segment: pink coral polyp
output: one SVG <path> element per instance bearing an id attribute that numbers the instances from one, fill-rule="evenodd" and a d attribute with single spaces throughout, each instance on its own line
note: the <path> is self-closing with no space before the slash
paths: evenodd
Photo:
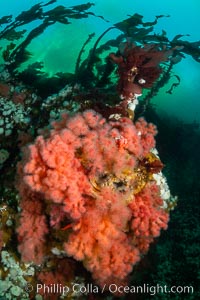
<path id="1" fill-rule="evenodd" d="M 40 136 L 36 138 L 35 143 L 25 147 L 23 160 L 18 164 L 18 187 L 21 199 L 20 203 L 21 211 L 20 225 L 17 230 L 20 244 L 19 250 L 24 261 L 32 261 L 40 264 L 50 252 L 52 243 L 68 255 L 79 261 L 83 261 L 84 265 L 92 274 L 97 283 L 101 285 L 111 282 L 123 283 L 133 267 L 148 249 L 150 244 L 160 233 L 160 229 L 166 229 L 168 220 L 168 214 L 163 208 L 163 202 L 160 196 L 160 191 L 149 170 L 145 168 L 144 160 L 155 146 L 156 127 L 143 119 L 139 119 L 134 125 L 129 118 L 122 118 L 117 121 L 108 121 L 91 109 L 73 116 L 64 116 L 62 121 L 54 122 L 52 129 L 47 136 Z"/>

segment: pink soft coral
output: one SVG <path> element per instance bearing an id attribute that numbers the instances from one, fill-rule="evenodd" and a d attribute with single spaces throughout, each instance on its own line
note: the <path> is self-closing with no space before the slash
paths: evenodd
<path id="1" fill-rule="evenodd" d="M 126 234 L 128 222 L 131 218 L 131 212 L 127 205 L 124 205 L 124 199 L 117 193 L 112 191 L 108 188 L 103 188 L 98 197 L 97 202 L 90 205 L 78 224 L 74 227 L 74 231 L 70 236 L 68 241 L 65 245 L 66 253 L 78 260 L 83 260 L 87 269 L 92 272 L 93 276 L 99 284 L 104 284 L 107 280 L 115 282 L 118 279 L 124 279 L 129 274 L 132 269 L 132 267 L 140 258 L 138 249 L 132 246 L 129 236 Z"/>
<path id="2" fill-rule="evenodd" d="M 38 193 L 33 192 L 24 185 L 24 183 L 19 183 L 19 189 L 23 196 L 21 203 L 20 203 L 22 211 L 21 214 L 21 219 L 23 222 L 17 230 L 18 235 L 20 244 L 19 247 L 19 251 L 21 252 L 23 261 L 33 261 L 38 264 L 39 264 L 43 261 L 45 249 L 45 236 L 48 232 L 46 221 L 46 218 L 42 211 L 44 205 L 41 201 L 41 195 L 37 194 Z"/>
<path id="3" fill-rule="evenodd" d="M 154 238 L 160 236 L 160 229 L 166 229 L 169 218 L 169 216 L 161 207 L 163 203 L 159 195 L 159 191 L 157 186 L 153 183 L 149 184 L 149 182 L 144 189 L 134 197 L 136 198 L 128 205 L 132 211 L 131 230 L 132 228 L 135 238 L 134 243 L 141 253 L 145 253 L 148 249 L 150 244 Z"/>
<path id="4" fill-rule="evenodd" d="M 85 267 L 92 273 L 95 280 L 101 285 L 110 282 L 123 282 L 141 256 L 148 248 L 153 239 L 159 235 L 161 228 L 165 229 L 168 221 L 168 214 L 162 207 L 163 202 L 159 195 L 159 190 L 152 178 L 152 172 L 157 168 L 149 168 L 152 162 L 148 162 L 148 158 L 151 148 L 155 146 L 154 136 L 156 132 L 156 127 L 142 119 L 138 120 L 135 125 L 127 118 L 107 122 L 101 115 L 92 110 L 88 110 L 73 117 L 64 116 L 62 120 L 53 124 L 53 128 L 45 137 L 41 135 L 36 140 L 34 144 L 28 146 L 24 152 L 24 157 L 18 167 L 19 181 L 18 186 L 21 198 L 20 204 L 22 212 L 18 232 L 20 245 L 19 250 L 24 261 L 31 260 L 40 264 L 47 254 L 52 242 L 56 247 L 56 242 L 68 256 L 72 256 L 77 260 L 83 261 Z"/>

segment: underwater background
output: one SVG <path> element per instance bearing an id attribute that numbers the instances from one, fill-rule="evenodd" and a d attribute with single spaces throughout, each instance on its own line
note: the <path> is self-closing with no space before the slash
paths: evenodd
<path id="1" fill-rule="evenodd" d="M 199 87 L 200 73 L 200 24 L 200 4 L 198 0 L 185 1 L 133 0 L 95 0 L 93 5 L 83 1 L 62 0 L 41 2 L 34 0 L 25 1 L 2 0 L 0 14 L 0 56 L 0 239 L 1 258 L 0 267 L 0 300 L 9 299 L 89 299 L 153 299 L 198 299 L 200 295 L 200 184 L 199 178 L 200 162 L 199 156 L 200 150 L 200 91 Z M 117 68 L 120 64 L 112 68 L 106 61 L 111 52 L 118 53 L 117 40 L 120 34 L 125 33 L 129 25 L 138 30 L 137 41 L 141 46 L 143 38 L 160 44 L 162 51 L 174 40 L 173 50 L 175 54 L 171 70 L 168 61 L 161 64 L 164 74 L 171 75 L 145 89 L 132 116 L 133 120 L 143 117 L 157 126 L 156 145 L 160 159 L 146 162 L 146 168 L 162 169 L 172 195 L 167 212 L 170 216 L 168 227 L 151 245 L 147 254 L 133 267 L 133 271 L 128 276 L 130 286 L 188 286 L 193 288 L 191 293 L 177 292 L 173 294 L 160 292 L 128 293 L 121 295 L 114 293 L 96 293 L 90 290 L 85 294 L 68 295 L 63 298 L 53 295 L 35 295 L 31 287 L 38 281 L 49 284 L 56 276 L 60 281 L 59 272 L 65 275 L 67 283 L 72 282 L 84 286 L 96 284 L 87 268 L 87 262 L 82 263 L 71 257 L 66 260 L 62 252 L 56 253 L 56 259 L 49 258 L 47 265 L 30 263 L 25 266 L 22 262 L 25 250 L 21 251 L 18 243 L 25 245 L 23 238 L 27 233 L 18 219 L 25 206 L 24 200 L 20 203 L 24 187 L 22 182 L 26 174 L 22 174 L 21 168 L 27 161 L 19 164 L 25 155 L 27 145 L 32 144 L 39 133 L 48 139 L 49 123 L 56 120 L 59 129 L 60 114 L 66 111 L 75 114 L 89 108 L 106 114 L 106 107 L 117 107 L 121 100 L 116 89 L 120 72 Z M 44 12 L 61 5 L 70 9 L 78 5 L 87 5 L 76 10 L 77 15 L 68 22 L 61 17 L 60 22 L 53 22 L 55 16 L 51 14 L 52 22 L 28 42 L 23 53 L 15 51 L 27 34 L 41 24 L 41 19 L 36 17 L 31 21 L 31 14 L 17 30 L 23 30 L 19 39 L 16 32 L 9 32 L 6 38 L 2 34 L 7 25 L 23 12 L 35 5 L 43 5 Z M 49 239 L 48 247 L 56 244 L 54 240 L 61 242 L 64 234 L 57 236 L 53 232 L 53 237 Z M 92 72 L 85 73 L 88 60 L 93 67 Z M 134 21 L 140 21 L 137 26 L 124 21 L 129 18 Z M 98 72 L 105 72 L 105 80 L 99 80 Z M 61 225 L 68 230 L 72 224 L 65 224 L 62 220 Z M 95 189 L 98 191 L 100 184 L 94 182 Z M 12 20 L 1 18 L 12 15 Z M 105 65 L 111 67 L 106 74 Z M 34 231 L 34 221 L 27 226 L 32 226 Z M 31 290 L 24 290 L 24 286 L 28 286 Z M 150 179 L 151 171 L 147 170 Z M 138 14 L 132 19 L 133 14 Z M 106 31 L 115 25 L 113 29 Z"/>
<path id="2" fill-rule="evenodd" d="M 103 16 L 110 23 L 107 23 L 100 19 L 92 18 L 73 23 L 69 26 L 65 26 L 61 24 L 55 24 L 53 28 L 48 28 L 44 34 L 30 44 L 29 49 L 34 52 L 34 59 L 45 62 L 44 70 L 50 74 L 67 70 L 71 72 L 74 68 L 76 58 L 88 34 L 95 32 L 97 36 L 110 26 L 115 23 L 126 18 L 127 15 L 137 13 L 143 15 L 145 21 L 153 20 L 155 16 L 163 14 L 171 17 L 160 19 L 158 24 L 155 27 L 155 32 L 160 33 L 165 30 L 170 38 L 178 34 L 188 35 L 186 40 L 191 41 L 195 41 L 199 40 L 199 23 L 200 13 L 199 11 L 200 5 L 198 0 L 186 1 L 188 0 L 178 1 L 172 1 L 146 0 L 142 1 L 136 0 L 132 1 L 126 0 L 122 2 L 119 0 L 102 1 L 92 1 L 96 5 L 91 9 L 96 13 Z M 160 91 L 159 95 L 154 98 L 153 102 L 159 109 L 163 113 L 175 116 L 185 122 L 200 122 L 200 92 L 198 87 L 200 78 L 199 68 L 199 64 L 187 55 L 180 63 L 175 66 L 173 72 L 181 77 L 181 83 L 170 97 L 166 94 L 167 86 Z M 2 1 L 1 11 L 1 15 L 10 14 L 16 15 L 31 6 L 38 3 L 38 0 L 23 1 L 17 2 L 9 0 L 7 1 Z M 56 5 L 63 5 L 70 6 L 84 3 L 84 1 L 72 1 L 58 0 Z M 115 32 L 110 32 L 107 37 L 113 36 Z"/>

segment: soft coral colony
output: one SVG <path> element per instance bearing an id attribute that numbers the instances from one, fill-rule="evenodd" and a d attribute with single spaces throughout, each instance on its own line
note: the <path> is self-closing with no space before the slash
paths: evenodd
<path id="1" fill-rule="evenodd" d="M 163 186 L 158 184 L 155 175 L 159 176 L 162 165 L 154 150 L 156 129 L 153 124 L 148 124 L 144 119 L 140 119 L 134 124 L 129 118 L 123 117 L 116 121 L 107 121 L 99 114 L 92 110 L 87 110 L 72 117 L 65 115 L 61 121 L 54 123 L 47 136 L 39 135 L 34 143 L 25 148 L 23 160 L 18 165 L 20 201 L 21 213 L 20 225 L 17 230 L 19 241 L 19 249 L 23 261 L 28 262 L 32 261 L 40 265 L 50 253 L 49 243 L 63 253 L 83 262 L 84 266 L 91 272 L 93 277 L 100 286 L 106 283 L 125 283 L 127 276 L 135 265 L 147 251 L 154 238 L 159 236 L 161 229 L 166 229 L 169 218 L 170 194 L 165 185 L 165 195 L 161 197 Z"/>

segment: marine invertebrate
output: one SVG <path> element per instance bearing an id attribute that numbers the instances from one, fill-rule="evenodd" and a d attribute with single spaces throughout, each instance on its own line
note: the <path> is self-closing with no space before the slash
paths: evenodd
<path id="1" fill-rule="evenodd" d="M 5 250 L 3 250 L 0 255 L 1 265 L 0 263 L 1 268 L 0 289 L 0 294 L 2 299 L 11 299 L 15 300 L 20 299 L 30 299 L 30 295 L 26 290 L 25 288 L 28 284 L 28 280 L 33 276 L 35 272 L 34 267 L 30 265 L 32 264 L 27 264 L 19 263 L 19 261 L 16 261 L 16 256 L 11 253 Z"/>
<path id="2" fill-rule="evenodd" d="M 93 277 L 100 285 L 111 282 L 122 283 L 131 271 L 133 266 L 140 260 L 142 254 L 146 252 L 153 239 L 159 235 L 161 229 L 166 229 L 168 220 L 168 212 L 166 208 L 170 200 L 170 195 L 163 200 L 160 195 L 161 191 L 153 177 L 160 169 L 149 166 L 161 164 L 154 163 L 160 159 L 151 153 L 151 149 L 155 146 L 154 136 L 156 132 L 155 125 L 147 123 L 144 119 L 139 119 L 134 125 L 129 118 L 121 118 L 117 121 L 107 121 L 99 114 L 92 110 L 88 110 L 70 117 L 66 115 L 58 122 L 52 123 L 53 129 L 49 132 L 44 132 L 44 136 L 37 137 L 35 143 L 25 148 L 23 160 L 18 164 L 18 173 L 19 177 L 18 186 L 21 198 L 21 215 L 20 224 L 17 230 L 20 244 L 18 248 L 24 261 L 33 261 L 40 264 L 52 251 L 52 245 L 67 255 L 83 262 L 85 267 L 92 273 Z"/>
<path id="3" fill-rule="evenodd" d="M 3 68 L 2 71 L 0 69 L 0 140 L 4 136 L 11 137 L 13 133 L 17 130 L 30 126 L 31 118 L 30 119 L 31 107 L 40 98 L 34 93 L 32 89 L 27 87 L 21 83 L 16 81 L 12 81 L 10 76 L 6 68 Z"/>
<path id="4" fill-rule="evenodd" d="M 29 118 L 27 116 L 27 112 L 25 112 L 24 107 L 20 104 L 15 104 L 7 99 L 0 96 L 0 118 L 1 116 L 0 123 L 0 135 L 4 135 L 7 136 L 11 135 L 13 128 L 15 128 L 17 124 L 18 125 L 22 124 L 26 124 L 29 122 Z"/>

